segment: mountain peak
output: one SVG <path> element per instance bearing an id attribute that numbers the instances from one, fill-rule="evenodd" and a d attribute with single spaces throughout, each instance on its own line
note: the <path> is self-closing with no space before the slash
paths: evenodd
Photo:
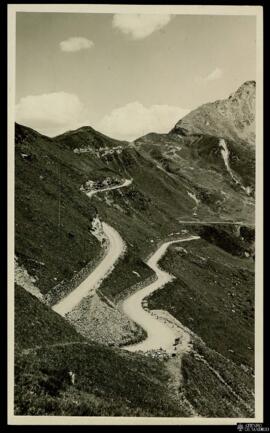
<path id="1" fill-rule="evenodd" d="M 255 97 L 256 87 L 256 82 L 254 81 L 246 81 L 233 93 L 230 95 L 228 99 L 231 99 L 233 96 L 238 97 L 246 97 L 249 95 L 251 95 Z"/>
<path id="2" fill-rule="evenodd" d="M 254 80 L 248 80 L 244 82 L 239 88 L 239 89 L 243 87 L 254 87 L 255 89 L 256 85 L 256 81 Z"/>
<path id="3" fill-rule="evenodd" d="M 58 142 L 66 147 L 73 149 L 80 148 L 91 148 L 95 149 L 104 147 L 105 146 L 114 147 L 120 145 L 126 145 L 128 142 L 114 139 L 107 136 L 96 130 L 90 126 L 82 126 L 75 130 L 68 131 L 53 138 Z"/>
<path id="4" fill-rule="evenodd" d="M 256 81 L 246 81 L 233 93 L 226 99 L 205 104 L 192 111 L 177 123 L 171 132 L 181 135 L 206 134 L 248 143 L 250 145 L 255 145 L 255 111 L 256 89 Z"/>

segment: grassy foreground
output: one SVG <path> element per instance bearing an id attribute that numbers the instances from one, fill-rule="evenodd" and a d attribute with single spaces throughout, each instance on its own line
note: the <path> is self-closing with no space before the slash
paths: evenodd
<path id="1" fill-rule="evenodd" d="M 16 287 L 16 314 L 15 391 L 15 415 L 22 415 L 117 416 L 188 416 L 188 409 L 178 403 L 170 393 L 168 384 L 170 377 L 163 363 L 159 361 L 144 356 L 128 353 L 123 350 L 110 348 L 90 341 L 82 337 L 64 319 L 20 287 Z M 69 371 L 75 372 L 75 384 L 71 383 Z"/>
<path id="2" fill-rule="evenodd" d="M 15 372 L 16 388 L 15 400 L 16 414 L 30 415 L 109 416 L 183 416 L 188 415 L 184 408 L 179 407 L 169 394 L 167 384 L 169 376 L 161 362 L 138 355 L 132 355 L 120 350 L 116 351 L 97 344 L 86 345 L 78 343 L 73 345 L 45 347 L 27 355 L 17 355 Z M 75 383 L 72 385 L 68 374 L 69 370 L 75 373 Z"/>

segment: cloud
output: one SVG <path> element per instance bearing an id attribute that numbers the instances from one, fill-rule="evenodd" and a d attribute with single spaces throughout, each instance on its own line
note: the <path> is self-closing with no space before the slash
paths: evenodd
<path id="1" fill-rule="evenodd" d="M 171 15 L 159 14 L 114 14 L 112 25 L 121 31 L 125 34 L 131 35 L 133 39 L 141 39 L 145 38 L 154 32 L 162 28 L 168 24 L 171 19 Z"/>
<path id="2" fill-rule="evenodd" d="M 98 127 L 100 131 L 114 138 L 127 140 L 131 141 L 150 132 L 167 133 L 175 124 L 179 120 L 189 112 L 189 110 L 178 107 L 166 105 L 154 105 L 147 107 L 137 101 L 128 104 L 119 108 L 114 109 L 110 114 L 105 116 L 99 123 Z"/>
<path id="3" fill-rule="evenodd" d="M 197 82 L 201 83 L 203 82 L 207 83 L 208 82 L 217 80 L 222 77 L 223 73 L 222 69 L 221 69 L 218 67 L 217 67 L 206 76 L 204 77 L 197 77 Z"/>
<path id="4" fill-rule="evenodd" d="M 93 41 L 83 37 L 71 37 L 66 40 L 60 42 L 60 49 L 65 52 L 74 52 L 79 51 L 85 49 L 89 49 L 93 47 L 94 45 Z"/>
<path id="5" fill-rule="evenodd" d="M 81 126 L 86 115 L 84 106 L 76 95 L 64 92 L 52 93 L 22 97 L 16 107 L 16 121 L 37 130 L 46 135 L 52 136 L 73 128 Z"/>
<path id="6" fill-rule="evenodd" d="M 93 121 L 93 114 L 80 100 L 77 95 L 64 92 L 52 93 L 22 97 L 16 107 L 16 121 L 21 124 L 28 126 L 47 136 L 55 136 L 64 132 L 88 125 L 105 134 L 113 138 L 130 141 L 135 139 L 150 132 L 167 133 L 176 123 L 179 120 L 189 112 L 189 110 L 174 106 L 166 105 L 153 105 L 147 108 L 141 103 L 137 101 L 129 103 L 124 106 L 114 109 L 99 121 Z"/>
<path id="7" fill-rule="evenodd" d="M 223 71 L 219 68 L 215 68 L 210 74 L 205 77 L 205 80 L 208 81 L 213 81 L 219 79 L 223 75 Z"/>

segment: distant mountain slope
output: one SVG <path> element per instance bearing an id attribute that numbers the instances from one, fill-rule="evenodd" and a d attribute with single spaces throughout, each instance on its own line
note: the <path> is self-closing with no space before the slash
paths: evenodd
<path id="1" fill-rule="evenodd" d="M 99 244 L 95 237 L 91 235 L 90 231 L 92 219 L 96 212 L 86 195 L 79 190 L 82 177 L 78 170 L 73 169 L 70 160 L 70 150 L 62 149 L 54 140 L 44 136 L 31 129 L 17 124 L 15 130 L 15 241 L 15 251 L 18 261 L 18 265 L 23 265 L 30 275 L 34 277 L 40 290 L 44 293 L 64 280 L 69 280 L 73 275 L 90 261 L 96 258 L 100 250 Z M 77 155 L 72 155 L 75 160 Z"/>
<path id="2" fill-rule="evenodd" d="M 228 99 L 215 101 L 215 102 L 205 104 L 192 111 L 179 121 L 175 126 L 171 132 L 184 136 L 194 134 L 205 134 L 230 139 L 236 141 L 243 141 L 253 146 L 255 145 L 255 119 L 256 85 L 255 81 L 247 81 L 239 87 L 237 91 L 230 95 Z"/>
<path id="3" fill-rule="evenodd" d="M 249 186 L 254 193 L 255 179 L 255 155 L 254 148 L 241 142 L 228 139 L 224 142 L 219 137 L 208 134 L 199 134 L 179 135 L 175 133 L 163 134 L 155 134 L 151 133 L 136 140 L 136 144 L 142 153 L 147 153 L 156 159 L 160 166 L 167 167 L 167 170 L 172 170 L 174 174 L 179 173 L 183 177 L 186 173 L 192 183 L 197 184 L 199 188 L 204 186 L 206 182 L 211 189 L 215 187 L 214 172 L 219 177 L 218 182 L 225 183 L 230 183 L 231 188 L 235 189 L 239 180 L 238 189 L 240 193 L 241 186 L 248 187 Z M 223 146 L 225 145 L 228 153 L 226 163 Z M 212 185 L 206 180 L 214 179 Z M 232 171 L 235 175 L 235 181 L 233 181 Z M 228 171 L 227 162 L 232 172 Z M 233 194 L 231 190 L 230 194 L 231 198 Z M 219 175 L 223 175 L 221 179 Z"/>
<path id="4" fill-rule="evenodd" d="M 126 141 L 122 141 L 111 138 L 97 131 L 93 128 L 89 126 L 85 126 L 75 130 L 66 132 L 58 136 L 54 137 L 54 141 L 60 144 L 63 144 L 73 150 L 76 149 L 86 149 L 90 148 L 94 150 L 98 150 L 99 148 L 106 147 L 112 148 L 121 145 L 126 145 L 129 143 Z"/>
<path id="5" fill-rule="evenodd" d="M 88 127 L 67 133 L 55 138 L 49 138 L 21 125 L 16 125 L 16 178 L 15 187 L 16 223 L 16 253 L 18 260 L 36 280 L 41 293 L 46 293 L 63 281 L 67 281 L 88 263 L 96 261 L 101 251 L 100 245 L 90 231 L 93 217 L 98 212 L 102 218 L 118 230 L 127 244 L 131 262 L 139 261 L 152 250 L 152 243 L 179 229 L 179 220 L 216 219 L 242 220 L 244 224 L 253 221 L 254 203 L 243 188 L 254 188 L 254 171 L 255 165 L 254 152 L 248 147 L 233 141 L 228 141 L 230 167 L 239 178 L 239 185 L 233 180 L 225 165 L 218 138 L 206 135 L 181 137 L 176 134 L 151 134 L 138 140 L 132 145 L 109 139 Z M 119 180 L 125 178 L 134 180 L 128 188 L 106 192 L 90 199 L 79 189 L 89 180 L 101 182 L 109 177 Z M 87 151 L 77 152 L 76 149 L 84 149 L 87 142 Z M 102 143 L 95 141 L 97 136 L 102 138 Z M 132 278 L 136 282 L 135 273 Z"/>

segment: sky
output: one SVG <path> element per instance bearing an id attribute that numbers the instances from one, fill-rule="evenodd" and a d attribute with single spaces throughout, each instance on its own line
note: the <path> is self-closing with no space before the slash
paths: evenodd
<path id="1" fill-rule="evenodd" d="M 166 133 L 188 112 L 204 103 L 226 98 L 246 80 L 256 80 L 256 18 L 252 16 L 211 16 L 147 14 L 45 13 L 17 12 L 16 17 L 16 121 L 49 136 L 54 136 L 69 130 L 88 125 L 111 137 L 130 141 L 149 132 Z"/>

